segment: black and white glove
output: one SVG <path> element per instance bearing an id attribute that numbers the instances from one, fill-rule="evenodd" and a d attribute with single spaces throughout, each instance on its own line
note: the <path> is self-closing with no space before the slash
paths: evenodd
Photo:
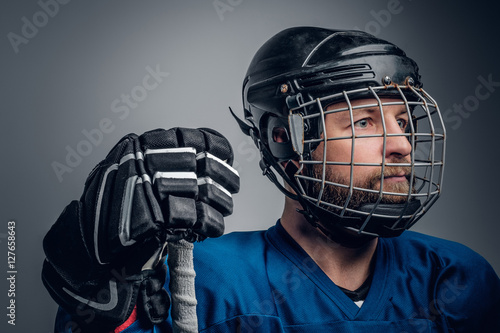
<path id="1" fill-rule="evenodd" d="M 94 168 L 88 177 L 80 200 L 70 202 L 45 237 L 43 242 L 46 259 L 43 266 L 42 279 L 51 296 L 79 324 L 82 331 L 105 331 L 117 327 L 129 317 L 136 304 L 138 316 L 154 324 L 160 323 L 167 318 L 170 304 L 168 293 L 163 289 L 166 273 L 164 262 L 165 243 L 183 240 L 193 242 L 223 235 L 224 229 L 223 217 L 232 213 L 233 204 L 231 194 L 239 191 L 239 176 L 232 167 L 233 153 L 229 142 L 219 133 L 210 129 L 173 128 L 169 130 L 160 129 L 147 132 L 140 136 L 130 134 L 122 138 L 103 161 Z"/>

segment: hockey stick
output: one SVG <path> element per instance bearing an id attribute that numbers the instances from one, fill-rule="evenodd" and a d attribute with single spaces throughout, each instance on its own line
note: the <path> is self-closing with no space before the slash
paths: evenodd
<path id="1" fill-rule="evenodd" d="M 193 262 L 193 244 L 185 240 L 180 240 L 176 242 L 169 242 L 167 246 L 168 250 L 167 261 L 170 273 L 170 279 L 169 286 L 172 302 L 171 316 L 172 314 L 173 331 L 176 333 L 187 333 L 198 332 L 198 327 L 196 309 L 197 302 L 195 294 L 195 272 Z"/>

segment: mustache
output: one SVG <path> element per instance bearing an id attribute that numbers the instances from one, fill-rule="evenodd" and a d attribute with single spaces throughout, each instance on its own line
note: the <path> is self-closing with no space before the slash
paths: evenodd
<path id="1" fill-rule="evenodd" d="M 407 177 L 409 177 L 411 173 L 412 169 L 410 166 L 386 166 L 384 169 L 384 174 L 383 172 L 384 177 L 400 176 L 403 175 Z M 379 171 L 379 178 L 381 178 L 381 174 Z"/>
<path id="2" fill-rule="evenodd" d="M 395 176 L 405 176 L 409 181 L 412 171 L 412 166 L 394 166 L 385 166 L 383 174 L 380 169 L 373 172 L 368 178 L 369 183 L 371 188 L 382 181 L 382 175 L 383 175 L 384 179 Z M 396 161 L 391 161 L 390 163 L 401 163 L 409 164 L 410 162 L 405 159 L 400 159 Z"/>
<path id="3" fill-rule="evenodd" d="M 394 166 L 390 165 L 392 166 L 386 166 L 384 169 L 384 177 L 388 177 L 405 175 L 408 178 L 411 174 L 412 170 L 412 166 Z M 407 158 L 403 157 L 397 158 L 399 157 L 394 157 L 388 161 L 387 162 L 387 163 L 396 164 L 411 164 L 411 161 Z"/>

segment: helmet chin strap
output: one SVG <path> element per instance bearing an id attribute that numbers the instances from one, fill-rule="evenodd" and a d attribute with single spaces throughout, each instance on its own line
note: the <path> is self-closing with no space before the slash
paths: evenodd
<path id="1" fill-rule="evenodd" d="M 386 218 L 372 215 L 370 219 L 370 228 L 366 229 L 362 229 L 363 225 L 359 228 L 359 223 L 367 218 L 345 216 L 341 217 L 334 213 L 317 206 L 313 206 L 309 203 L 305 203 L 305 209 L 297 211 L 303 214 L 309 223 L 327 236 L 331 240 L 345 247 L 352 248 L 358 248 L 363 246 L 368 242 L 378 237 L 397 237 L 407 229 L 407 224 L 403 218 L 403 227 L 399 228 L 392 228 L 392 225 L 400 219 L 394 218 Z M 359 210 L 367 213 L 371 213 L 375 215 L 383 215 L 402 216 L 406 214 L 414 215 L 421 207 L 420 201 L 416 200 L 412 200 L 407 203 L 397 204 L 378 204 L 368 203 L 361 206 Z M 300 204 L 304 207 L 304 203 Z"/>
<path id="2" fill-rule="evenodd" d="M 322 219 L 315 218 L 312 214 L 305 210 L 296 210 L 300 213 L 303 214 L 308 222 L 326 236 L 330 240 L 344 247 L 351 248 L 360 248 L 364 246 L 369 242 L 376 238 L 376 235 L 360 234 L 354 231 L 349 230 L 335 223 L 328 223 L 329 227 L 325 228 L 321 222 Z"/>

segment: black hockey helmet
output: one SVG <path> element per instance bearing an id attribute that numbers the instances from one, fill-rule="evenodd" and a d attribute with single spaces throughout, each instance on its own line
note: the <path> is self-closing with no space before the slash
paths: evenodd
<path id="1" fill-rule="evenodd" d="M 261 166 L 270 179 L 286 194 L 300 202 L 304 208 L 303 212 L 314 225 L 321 220 L 320 226 L 332 232 L 345 228 L 373 236 L 396 236 L 409 227 L 434 203 L 440 193 L 444 161 L 444 126 L 437 105 L 433 99 L 423 91 L 417 64 L 395 45 L 364 32 L 325 29 L 313 27 L 295 27 L 280 32 L 267 41 L 257 52 L 251 62 L 243 83 L 243 101 L 245 122 L 239 120 L 240 126 L 245 133 L 252 136 L 262 155 Z M 411 190 L 404 195 L 408 198 L 407 203 L 396 205 L 384 204 L 381 200 L 352 209 L 348 205 L 349 197 L 343 205 L 325 202 L 322 197 L 324 187 L 340 185 L 331 183 L 323 175 L 322 179 L 311 177 L 310 167 L 314 164 L 311 154 L 322 142 L 326 144 L 340 138 L 326 138 L 323 127 L 327 106 L 340 102 L 346 102 L 349 107 L 334 112 L 353 112 L 350 101 L 359 99 L 376 100 L 375 106 L 383 112 L 383 97 L 388 97 L 406 107 L 409 117 L 413 120 L 404 134 L 412 144 L 411 169 Z M 356 188 L 352 181 L 347 188 L 352 194 L 352 190 L 376 192 L 382 197 L 385 193 L 381 186 L 380 190 Z M 280 163 L 291 160 L 299 161 L 300 168 L 285 170 Z M 286 190 L 277 180 L 271 169 L 281 175 L 295 193 Z M 277 130 L 284 132 L 288 140 L 275 140 Z M 323 154 L 323 161 L 314 161 L 323 165 L 323 171 L 334 162 L 326 161 Z M 311 189 L 315 183 L 320 183 L 321 192 L 312 194 Z M 382 160 L 380 164 L 382 174 L 386 165 Z M 379 135 L 384 138 L 384 150 L 387 133 Z M 417 132 L 417 121 L 420 128 L 425 132 Z M 351 169 L 356 164 L 351 162 Z"/>

